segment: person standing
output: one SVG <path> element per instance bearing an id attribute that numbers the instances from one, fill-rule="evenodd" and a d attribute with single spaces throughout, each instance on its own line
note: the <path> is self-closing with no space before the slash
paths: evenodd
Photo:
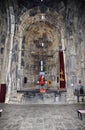
<path id="1" fill-rule="evenodd" d="M 84 94 L 84 87 L 80 79 L 79 81 L 79 94 Z M 82 103 L 84 99 L 84 96 L 82 96 Z"/>

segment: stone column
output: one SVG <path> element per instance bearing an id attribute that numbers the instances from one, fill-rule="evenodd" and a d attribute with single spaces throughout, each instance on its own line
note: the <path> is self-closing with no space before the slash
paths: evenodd
<path id="1" fill-rule="evenodd" d="M 85 49 L 84 44 L 85 44 L 83 40 L 83 35 L 82 37 L 83 31 L 81 29 L 79 35 L 80 33 L 80 46 L 81 52 L 80 50 L 81 54 L 81 55 L 80 59 L 81 57 L 80 61 L 81 71 L 81 79 L 83 83 L 84 81 L 84 51 Z"/>
<path id="2" fill-rule="evenodd" d="M 7 74 L 8 82 L 7 87 L 6 100 L 5 102 L 8 103 L 10 97 L 11 89 L 11 76 L 10 72 L 11 68 L 12 56 L 13 42 L 14 37 L 15 23 L 15 18 L 13 10 L 13 7 L 11 7 L 9 8 L 10 12 L 10 23 L 11 21 L 10 28 L 10 41 L 9 52 L 9 56 L 8 65 Z"/>
<path id="3" fill-rule="evenodd" d="M 73 35 L 70 35 L 68 41 L 68 46 L 67 50 L 68 48 L 67 52 L 68 62 L 67 66 L 68 72 L 68 81 L 67 96 L 67 103 L 75 103 L 76 101 L 76 99 L 74 95 L 74 88 L 76 84 L 76 77 L 77 79 L 76 72 L 76 57 L 75 44 L 75 40 Z"/>
<path id="4" fill-rule="evenodd" d="M 18 73 L 17 86 L 17 90 L 19 90 L 21 85 L 21 59 L 22 47 L 22 30 L 20 26 L 19 29 L 19 34 L 20 32 L 19 36 L 18 41 L 19 39 L 19 46 L 18 50 L 19 48 L 18 57 Z"/>
<path id="5" fill-rule="evenodd" d="M 7 70 L 8 67 L 7 64 L 8 58 L 7 60 L 8 53 L 7 55 L 7 50 L 8 46 L 7 48 L 8 45 L 10 33 L 9 32 L 9 10 L 7 8 L 7 33 L 6 37 L 4 51 L 5 49 L 4 53 L 3 66 L 1 78 L 1 83 L 6 83 L 7 72 L 6 74 Z"/>

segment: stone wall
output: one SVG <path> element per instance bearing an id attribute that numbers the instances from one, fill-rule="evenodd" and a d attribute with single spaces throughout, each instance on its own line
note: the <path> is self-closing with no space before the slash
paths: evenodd
<path id="1" fill-rule="evenodd" d="M 80 1 L 71 0 L 63 1 L 64 0 L 60 1 L 57 0 L 57 4 L 55 1 L 51 2 L 51 0 L 42 2 L 38 1 L 38 2 L 33 3 L 33 1 L 21 1 L 17 0 L 13 1 L 9 0 L 9 2 L 4 1 L 3 5 L 4 4 L 5 5 L 2 9 L 2 5 L 0 2 L 0 55 L 0 83 L 6 83 L 8 88 L 10 87 L 9 93 L 11 93 L 17 96 L 17 90 L 22 83 L 21 80 L 23 80 L 23 76 L 22 72 L 24 68 L 22 64 L 26 63 L 25 62 L 22 54 L 23 52 L 21 51 L 23 44 L 23 39 L 24 35 L 28 32 L 24 32 L 30 27 L 26 24 L 33 24 L 36 22 L 34 21 L 39 22 L 40 18 L 40 14 L 44 14 L 49 22 L 53 24 L 56 28 L 56 32 L 58 33 L 59 46 L 62 46 L 63 48 L 65 63 L 65 69 L 66 81 L 67 93 L 61 95 L 64 95 L 61 97 L 65 97 L 65 102 L 69 103 L 76 102 L 76 100 L 73 94 L 74 90 L 77 86 L 79 80 L 81 80 L 84 85 L 85 83 L 85 32 L 85 5 L 85 1 L 84 0 Z M 61 38 L 61 31 L 63 28 L 63 33 Z M 34 79 L 33 75 L 30 77 Z M 27 40 L 29 40 L 28 37 Z M 54 69 L 53 72 L 54 74 Z"/>

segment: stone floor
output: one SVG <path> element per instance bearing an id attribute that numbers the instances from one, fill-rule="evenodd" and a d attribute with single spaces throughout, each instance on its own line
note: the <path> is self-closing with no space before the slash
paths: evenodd
<path id="1" fill-rule="evenodd" d="M 0 130 L 85 130 L 85 116 L 83 116 L 83 120 L 81 120 L 78 118 L 77 111 L 79 109 L 85 109 L 85 104 L 71 104 L 67 105 L 51 104 L 45 105 L 47 104 L 38 104 L 24 105 L 0 104 L 0 110 L 2 107 L 3 111 L 2 116 L 0 118 Z"/>

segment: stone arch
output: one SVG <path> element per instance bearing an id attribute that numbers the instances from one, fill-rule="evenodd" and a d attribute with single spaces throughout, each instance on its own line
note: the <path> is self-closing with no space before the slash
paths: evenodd
<path id="1" fill-rule="evenodd" d="M 51 25 L 55 27 L 58 37 L 59 41 L 59 46 L 61 46 L 61 37 L 64 37 L 65 33 L 65 26 L 63 16 L 59 14 L 59 13 L 52 9 L 46 7 L 46 9 L 45 13 L 42 13 L 40 9 L 40 7 L 35 7 L 35 8 L 28 10 L 21 15 L 19 21 L 20 19 L 19 32 L 20 37 L 23 37 L 24 34 L 27 29 L 34 24 L 38 22 L 42 22 L 40 21 L 45 22 L 46 22 Z M 63 35 L 61 35 L 62 31 L 61 32 L 62 28 L 64 31 Z M 36 10 L 35 12 L 35 16 L 34 14 L 30 14 L 35 10 Z M 54 12 L 51 12 L 52 11 Z"/>
<path id="2" fill-rule="evenodd" d="M 38 7 L 36 7 L 36 14 L 30 15 L 31 14 L 30 11 L 31 13 L 34 9 L 29 10 L 25 12 L 25 13 L 20 16 L 20 23 L 18 32 L 19 36 L 19 50 L 21 50 L 22 43 L 23 37 L 24 35 L 25 37 L 26 31 L 31 30 L 32 26 L 36 26 L 38 24 L 36 23 L 41 23 L 41 22 L 45 24 L 46 25 L 50 24 L 48 25 L 51 26 L 53 28 L 55 28 L 55 32 L 57 37 L 58 37 L 58 50 L 56 51 L 59 51 L 59 47 L 61 47 L 63 43 L 62 43 L 61 39 L 63 39 L 64 35 L 64 30 L 62 35 L 62 31 L 61 31 L 62 29 L 65 30 L 64 22 L 63 18 L 60 14 L 55 11 L 54 12 L 53 14 L 49 8 L 48 7 L 45 13 L 41 13 L 40 8 Z M 21 69 L 21 51 L 19 51 L 19 62 L 18 69 Z"/>

